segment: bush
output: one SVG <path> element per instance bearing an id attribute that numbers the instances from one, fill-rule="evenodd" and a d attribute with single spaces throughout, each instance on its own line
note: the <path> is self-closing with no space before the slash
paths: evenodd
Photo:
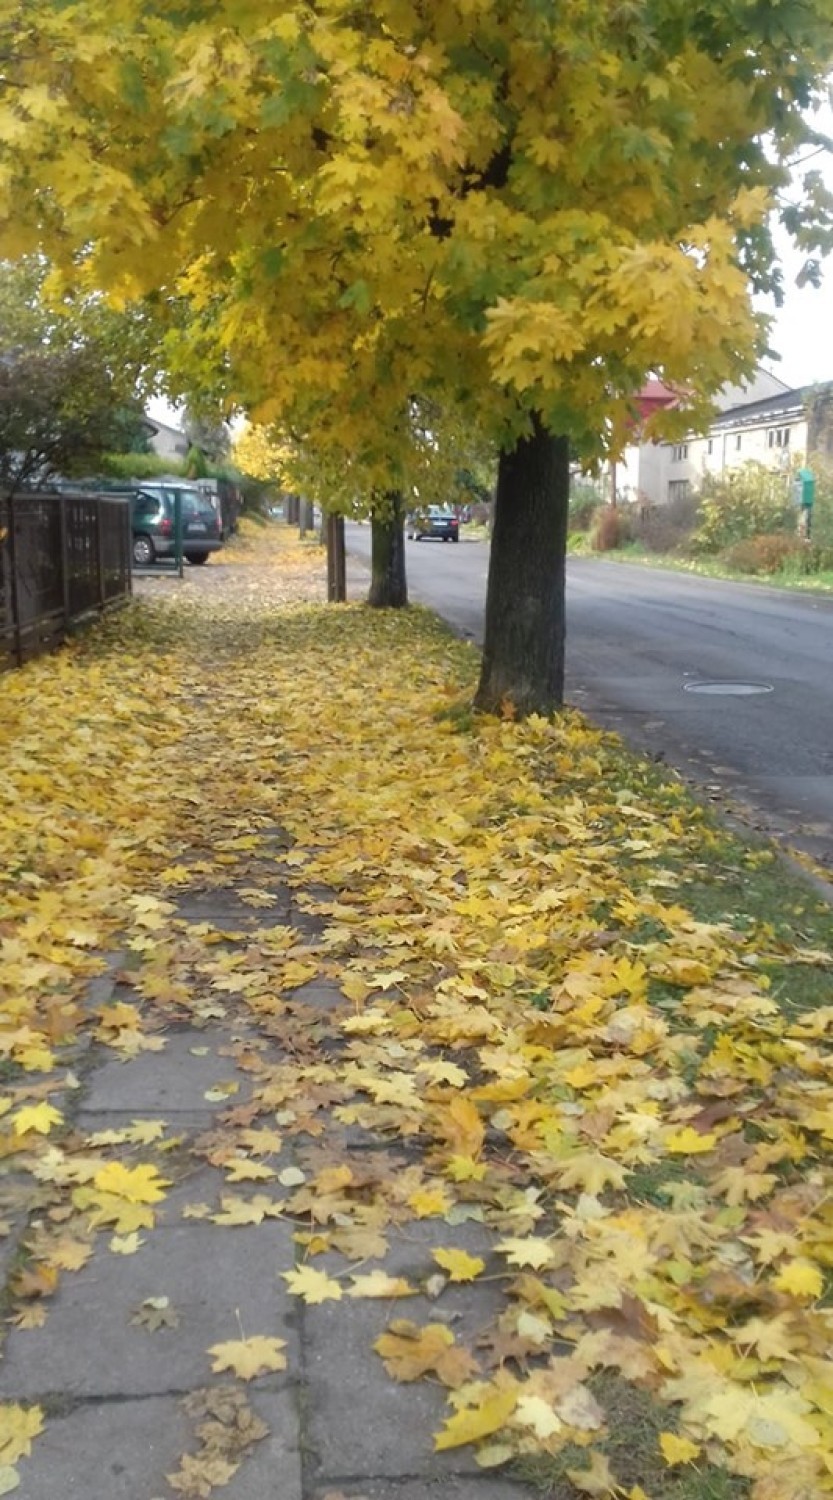
<path id="1" fill-rule="evenodd" d="M 721 554 L 721 560 L 734 570 L 754 575 L 773 575 L 783 570 L 788 561 L 798 563 L 806 549 L 805 544 L 796 536 L 780 532 L 772 534 L 764 534 L 748 538 L 736 543 Z"/>
<path id="2" fill-rule="evenodd" d="M 691 493 L 662 505 L 641 508 L 633 517 L 632 528 L 634 538 L 643 543 L 646 550 L 653 553 L 664 554 L 685 550 L 697 526 L 700 501 L 696 494 Z"/>
<path id="3" fill-rule="evenodd" d="M 594 516 L 590 545 L 594 551 L 603 552 L 617 549 L 632 539 L 631 517 L 629 512 L 623 510 L 619 507 L 603 506 L 598 508 Z"/>
<path id="4" fill-rule="evenodd" d="M 794 532 L 796 518 L 786 475 L 769 471 L 760 464 L 751 463 L 720 476 L 705 475 L 701 492 L 698 527 L 692 538 L 692 549 L 701 554 L 719 553 L 739 542 L 758 535 L 771 535 L 779 531 L 790 534 Z"/>
<path id="5" fill-rule="evenodd" d="M 571 484 L 569 504 L 568 529 L 569 533 L 586 532 L 591 529 L 595 513 L 603 503 L 597 487 L 588 481 L 573 480 Z"/>

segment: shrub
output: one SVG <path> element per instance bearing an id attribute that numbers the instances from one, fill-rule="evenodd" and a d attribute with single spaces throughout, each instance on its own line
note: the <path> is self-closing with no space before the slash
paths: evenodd
<path id="1" fill-rule="evenodd" d="M 585 498 L 575 504 L 571 499 L 568 515 L 568 532 L 573 533 L 587 532 L 591 529 L 594 516 L 600 505 L 599 498 Z"/>
<path id="2" fill-rule="evenodd" d="M 738 542 L 723 552 L 721 560 L 737 571 L 755 575 L 772 575 L 784 569 L 786 563 L 800 560 L 806 549 L 805 545 L 797 536 L 779 532 L 750 537 Z"/>
<path id="3" fill-rule="evenodd" d="M 630 513 L 618 507 L 604 506 L 598 508 L 594 516 L 590 543 L 593 551 L 604 552 L 617 549 L 632 538 L 631 521 Z"/>
<path id="4" fill-rule="evenodd" d="M 692 547 L 697 553 L 714 554 L 750 537 L 773 534 L 778 531 L 793 532 L 796 518 L 786 475 L 769 471 L 760 464 L 750 463 L 720 476 L 705 475 L 701 494 L 698 527 L 692 539 Z"/>
<path id="5" fill-rule="evenodd" d="M 692 493 L 662 505 L 640 508 L 633 517 L 632 526 L 633 536 L 642 543 L 648 552 L 665 554 L 685 550 L 696 528 L 700 501 L 696 494 Z"/>

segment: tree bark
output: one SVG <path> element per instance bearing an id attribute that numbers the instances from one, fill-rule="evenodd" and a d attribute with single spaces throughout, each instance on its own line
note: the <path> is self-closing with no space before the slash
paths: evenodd
<path id="1" fill-rule="evenodd" d="M 285 520 L 288 525 L 298 525 L 300 518 L 300 502 L 299 497 L 287 494 L 285 498 Z"/>
<path id="2" fill-rule="evenodd" d="M 324 520 L 327 550 L 328 602 L 344 602 L 346 598 L 346 565 L 344 519 L 341 515 L 327 514 Z"/>
<path id="3" fill-rule="evenodd" d="M 474 706 L 489 713 L 505 712 L 509 706 L 521 717 L 533 713 L 548 714 L 563 705 L 565 626 L 565 566 L 569 489 L 569 439 L 550 436 L 536 416 L 532 434 L 500 458 L 489 571 L 482 670 Z"/>
<path id="4" fill-rule="evenodd" d="M 299 533 L 301 538 L 305 537 L 308 531 L 314 530 L 315 521 L 314 514 L 314 502 L 306 499 L 301 499 L 300 506 Z"/>
<path id="5" fill-rule="evenodd" d="M 368 602 L 372 607 L 402 608 L 408 604 L 405 562 L 404 527 L 404 508 L 401 495 L 388 496 L 389 507 L 383 517 L 371 514 L 372 542 L 371 583 Z"/>

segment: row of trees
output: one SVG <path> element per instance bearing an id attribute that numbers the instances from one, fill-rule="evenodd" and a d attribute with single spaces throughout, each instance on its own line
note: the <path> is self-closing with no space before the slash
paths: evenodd
<path id="1" fill-rule="evenodd" d="M 636 414 L 635 396 L 651 371 L 686 394 L 676 412 L 650 419 L 655 432 L 688 431 L 705 413 L 709 394 L 750 374 L 766 343 L 766 320 L 751 311 L 750 292 L 776 286 L 770 223 L 796 153 L 818 143 L 805 114 L 822 87 L 830 50 L 830 0 L 791 0 L 739 9 L 735 0 L 548 3 L 544 0 L 349 0 L 213 1 L 157 10 L 141 0 L 0 0 L 4 58 L 0 87 L 0 251 L 46 251 L 69 287 L 81 276 L 123 301 L 152 297 L 173 381 L 240 409 L 309 455 L 328 508 L 347 507 L 363 494 L 378 523 L 379 563 L 395 578 L 405 495 L 420 489 L 443 447 L 439 428 L 500 453 L 479 706 L 549 711 L 562 700 L 564 557 L 571 452 L 587 463 L 618 451 Z M 780 215 L 811 255 L 827 242 L 831 208 L 817 173 L 806 172 L 801 205 L 785 204 Z"/>

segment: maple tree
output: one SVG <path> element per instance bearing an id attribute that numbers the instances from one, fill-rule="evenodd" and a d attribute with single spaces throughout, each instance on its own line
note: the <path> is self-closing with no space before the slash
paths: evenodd
<path id="1" fill-rule="evenodd" d="M 267 422 L 313 408 L 347 452 L 375 425 L 382 495 L 399 490 L 389 464 L 412 395 L 437 398 L 502 449 L 479 704 L 494 709 L 508 696 L 522 712 L 560 702 L 563 665 L 563 559 L 569 452 L 591 459 L 622 444 L 638 391 L 649 371 L 690 393 L 675 422 L 696 422 L 704 395 L 749 374 L 765 342 L 765 322 L 750 311 L 749 288 L 773 281 L 768 215 L 791 153 L 813 134 L 801 115 L 818 91 L 830 48 L 827 0 L 785 0 L 773 17 L 716 0 L 695 8 L 658 0 L 647 9 L 577 0 L 564 9 L 486 0 L 414 7 L 405 0 L 328 0 L 321 6 L 218 3 L 150 15 L 141 0 L 82 0 L 57 8 L 46 0 L 2 0 L 0 23 L 7 42 L 0 130 L 6 254 L 43 244 L 71 270 L 82 255 L 96 283 L 128 298 L 153 289 L 186 308 L 183 361 L 193 372 L 223 370 L 228 395 Z M 812 244 L 816 220 L 811 213 L 800 232 Z"/>

